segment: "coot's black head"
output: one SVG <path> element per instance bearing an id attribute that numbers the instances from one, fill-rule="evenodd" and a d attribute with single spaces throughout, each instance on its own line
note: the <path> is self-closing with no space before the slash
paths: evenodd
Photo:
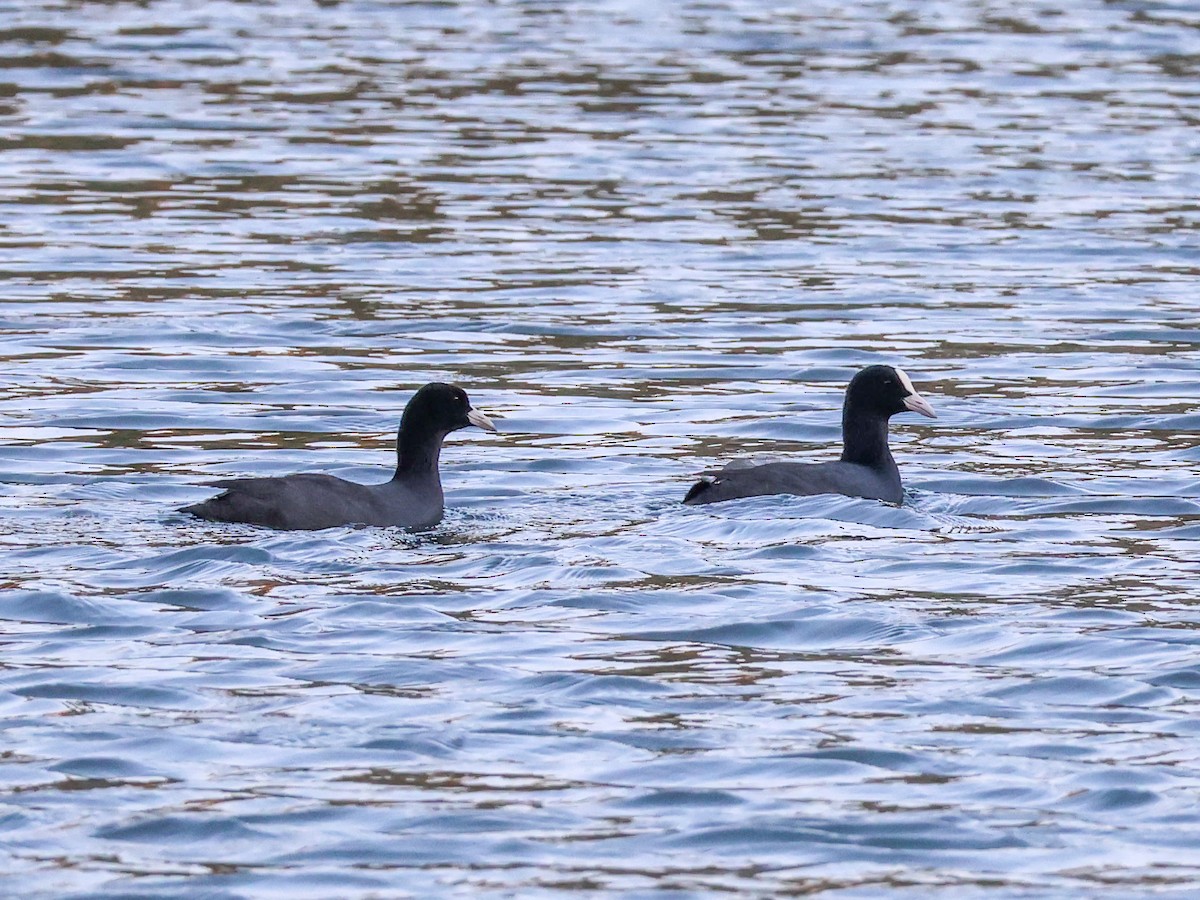
<path id="1" fill-rule="evenodd" d="M 917 392 L 907 374 L 900 368 L 882 365 L 872 365 L 861 370 L 851 380 L 846 393 L 846 410 L 858 412 L 873 413 L 886 419 L 895 414 L 907 411 L 917 412 L 928 417 L 935 418 L 936 414 L 930 404 Z"/>
<path id="2" fill-rule="evenodd" d="M 465 391 L 456 386 L 442 383 L 430 383 L 419 389 L 406 406 L 401 420 L 400 431 L 402 435 L 409 434 L 445 435 L 453 431 L 473 425 L 491 431 L 496 431 L 495 426 L 487 416 L 472 407 Z"/>

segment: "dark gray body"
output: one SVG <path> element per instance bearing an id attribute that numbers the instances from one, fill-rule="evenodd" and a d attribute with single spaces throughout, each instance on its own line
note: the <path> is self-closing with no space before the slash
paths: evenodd
<path id="1" fill-rule="evenodd" d="M 382 484 L 364 485 L 324 474 L 304 473 L 281 477 L 242 479 L 218 482 L 213 484 L 226 490 L 210 500 L 186 507 L 182 511 L 215 521 L 249 523 L 280 529 L 311 530 L 346 525 L 421 527 L 437 525 L 443 514 L 443 492 L 436 471 L 419 473 L 426 478 L 397 478 Z"/>
<path id="2" fill-rule="evenodd" d="M 759 465 L 748 465 L 736 462 L 698 482 L 688 493 L 683 502 L 689 506 L 755 496 L 782 494 L 804 495 L 837 494 L 874 499 L 897 504 L 903 503 L 903 490 L 897 468 L 889 453 L 887 461 L 891 465 L 871 466 L 841 461 L 812 464 L 776 462 Z"/>

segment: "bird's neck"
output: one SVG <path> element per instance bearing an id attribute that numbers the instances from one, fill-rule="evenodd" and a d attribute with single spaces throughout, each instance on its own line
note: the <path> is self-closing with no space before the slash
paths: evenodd
<path id="1" fill-rule="evenodd" d="M 843 450 L 841 460 L 875 468 L 895 468 L 895 463 L 888 446 L 888 418 L 843 409 Z"/>
<path id="2" fill-rule="evenodd" d="M 438 465 L 444 434 L 424 435 L 417 437 L 406 434 L 402 428 L 397 437 L 397 461 L 396 478 L 405 475 L 432 471 L 436 477 Z"/>

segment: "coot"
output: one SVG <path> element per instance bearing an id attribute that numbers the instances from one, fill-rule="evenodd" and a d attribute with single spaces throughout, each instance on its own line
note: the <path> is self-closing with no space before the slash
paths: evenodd
<path id="1" fill-rule="evenodd" d="M 213 498 L 180 510 L 208 520 L 260 525 L 278 529 L 318 529 L 353 524 L 384 526 L 426 527 L 439 523 L 443 513 L 443 494 L 437 465 L 443 440 L 451 432 L 472 425 L 491 431 L 497 430 L 489 417 L 471 407 L 467 394 L 457 386 L 433 382 L 422 387 L 406 405 L 397 436 L 397 469 L 390 482 L 366 485 L 323 474 L 304 473 L 278 477 L 252 478 L 213 482 L 225 491 Z"/>
<path id="2" fill-rule="evenodd" d="M 703 477 L 688 492 L 682 502 L 691 506 L 753 496 L 776 494 L 811 495 L 829 493 L 876 499 L 898 504 L 904 499 L 899 472 L 888 446 L 888 421 L 893 414 L 909 411 L 936 418 L 933 408 L 916 390 L 906 373 L 898 367 L 874 365 L 857 372 L 848 386 L 843 407 L 843 450 L 840 460 L 815 464 L 779 462 L 757 465 L 733 462 L 720 471 Z"/>

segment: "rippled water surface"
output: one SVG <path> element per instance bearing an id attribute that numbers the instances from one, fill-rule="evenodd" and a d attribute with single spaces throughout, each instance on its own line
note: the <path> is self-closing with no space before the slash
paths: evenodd
<path id="1" fill-rule="evenodd" d="M 25 896 L 440 896 L 598 894 L 1092 895 L 1195 892 L 1200 881 L 1200 257 L 1200 12 L 1187 2 L 626 2 L 109 2 L 0 0 L 0 892 Z M 501 433 L 458 432 L 442 456 L 449 512 L 429 533 L 363 528 L 292 534 L 199 522 L 176 513 L 214 477 L 320 470 L 367 482 L 387 477 L 398 414 L 415 387 L 454 380 L 501 420 Z M 897 417 L 891 438 L 910 496 L 902 508 L 846 498 L 768 498 L 690 509 L 678 503 L 697 471 L 742 454 L 821 460 L 837 451 L 840 393 L 854 369 L 873 360 L 904 364 L 941 418 Z"/>

